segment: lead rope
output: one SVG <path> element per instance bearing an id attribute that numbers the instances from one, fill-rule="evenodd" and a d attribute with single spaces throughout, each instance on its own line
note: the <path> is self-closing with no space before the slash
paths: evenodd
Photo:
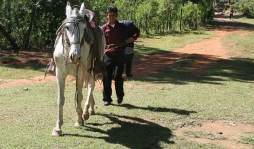
<path id="1" fill-rule="evenodd" d="M 76 72 L 76 94 L 75 92 L 76 96 L 75 94 L 76 102 L 76 108 L 78 104 L 78 99 L 79 101 L 78 96 L 78 76 L 79 68 L 80 64 L 78 62 Z M 79 27 L 77 22 L 75 22 L 74 24 L 74 28 L 75 27 L 73 31 L 76 29 L 78 29 L 78 38 L 80 43 L 80 34 Z"/>
<path id="2" fill-rule="evenodd" d="M 77 107 L 78 103 L 78 79 L 79 65 L 80 65 L 78 62 L 76 72 L 76 85 L 75 98 L 75 107 Z"/>

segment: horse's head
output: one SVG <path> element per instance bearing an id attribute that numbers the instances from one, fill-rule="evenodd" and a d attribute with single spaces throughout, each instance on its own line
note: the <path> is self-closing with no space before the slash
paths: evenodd
<path id="1" fill-rule="evenodd" d="M 82 39 L 84 35 L 84 31 L 88 26 L 88 19 L 86 19 L 85 14 L 85 7 L 83 2 L 79 10 L 77 7 L 72 8 L 69 3 L 68 1 L 66 8 L 66 18 L 63 23 L 62 26 L 62 30 L 65 36 L 66 41 L 64 41 L 68 43 L 70 49 L 67 51 L 69 52 L 68 55 L 71 62 L 77 64 L 75 63 L 79 63 L 81 56 L 81 47 Z"/>

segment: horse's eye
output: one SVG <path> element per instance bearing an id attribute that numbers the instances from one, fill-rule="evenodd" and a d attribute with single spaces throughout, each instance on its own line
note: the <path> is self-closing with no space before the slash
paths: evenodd
<path id="1" fill-rule="evenodd" d="M 69 27 L 67 26 L 66 25 L 66 29 L 69 30 Z"/>

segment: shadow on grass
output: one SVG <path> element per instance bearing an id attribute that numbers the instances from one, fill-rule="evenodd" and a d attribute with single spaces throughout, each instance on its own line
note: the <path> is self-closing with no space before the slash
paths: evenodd
<path id="1" fill-rule="evenodd" d="M 129 104 L 123 104 L 119 105 L 116 105 L 122 107 L 123 107 L 129 110 L 130 109 L 138 109 L 150 111 L 155 112 L 169 112 L 181 115 L 189 115 L 193 113 L 198 113 L 195 111 L 191 111 L 179 109 L 173 108 L 169 108 L 153 107 L 150 106 L 146 107 L 141 107 Z"/>
<path id="2" fill-rule="evenodd" d="M 39 70 L 46 67 L 47 62 L 48 64 L 49 58 L 49 57 L 47 53 L 39 52 L 20 51 L 20 53 L 18 56 L 14 53 L 12 53 L 9 51 L 0 51 L 0 65 L 6 67 L 20 69 L 26 69 Z"/>
<path id="3" fill-rule="evenodd" d="M 138 57 L 134 64 L 134 80 L 154 82 L 155 83 L 167 83 L 180 84 L 184 85 L 190 82 L 204 83 L 215 84 L 222 84 L 226 81 L 230 80 L 242 82 L 250 82 L 250 83 L 254 81 L 254 59 L 246 58 L 238 58 L 224 59 L 209 55 L 194 54 L 190 54 L 177 52 L 171 52 L 165 51 L 158 49 L 146 47 L 143 47 L 138 49 L 137 53 Z M 142 52 L 146 50 L 148 55 L 142 55 Z"/>
<path id="4" fill-rule="evenodd" d="M 210 25 L 211 25 L 212 28 L 230 29 L 235 29 L 248 30 L 253 31 L 254 29 L 254 25 L 249 23 L 239 22 L 236 20 L 231 21 L 229 20 L 225 20 L 225 19 L 223 20 L 216 18 L 215 17 L 214 21 L 212 21 Z"/>
<path id="5" fill-rule="evenodd" d="M 205 32 L 203 31 L 206 31 L 201 29 L 199 30 L 188 30 L 178 31 L 174 31 L 174 30 L 162 33 L 149 34 L 145 34 L 141 35 L 141 38 L 146 38 L 157 39 L 161 39 L 163 35 L 164 36 L 168 36 L 166 35 L 175 36 L 180 36 L 189 34 L 204 35 L 209 35 Z"/>
<path id="6" fill-rule="evenodd" d="M 160 145 L 160 143 L 174 144 L 174 142 L 170 141 L 173 136 L 171 130 L 158 124 L 139 118 L 135 117 L 116 115 L 113 114 L 109 115 L 103 114 L 99 114 L 97 115 L 102 116 L 108 118 L 113 124 L 117 124 L 121 126 L 113 127 L 107 131 L 94 127 L 90 126 L 86 126 L 81 129 L 84 129 L 84 131 L 88 131 L 97 132 L 108 136 L 103 137 L 97 137 L 79 134 L 64 134 L 64 136 L 84 137 L 98 139 L 102 139 L 106 141 L 108 143 L 115 144 L 119 144 L 132 149 L 137 148 L 149 148 L 153 149 L 154 148 L 158 149 L 162 148 Z"/>

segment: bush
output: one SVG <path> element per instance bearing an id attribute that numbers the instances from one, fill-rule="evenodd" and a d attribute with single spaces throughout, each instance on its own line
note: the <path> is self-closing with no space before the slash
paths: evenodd
<path id="1" fill-rule="evenodd" d="M 192 2 L 188 2 L 182 9 L 183 9 L 183 14 L 182 18 L 183 22 L 183 26 L 188 29 L 197 29 L 198 27 L 201 23 L 201 11 L 197 4 L 193 4 Z"/>
<path id="2" fill-rule="evenodd" d="M 248 17 L 252 17 L 253 19 L 254 15 L 254 0 L 239 0 L 235 3 L 234 7 L 239 11 L 243 13 L 243 15 L 247 16 Z"/>

